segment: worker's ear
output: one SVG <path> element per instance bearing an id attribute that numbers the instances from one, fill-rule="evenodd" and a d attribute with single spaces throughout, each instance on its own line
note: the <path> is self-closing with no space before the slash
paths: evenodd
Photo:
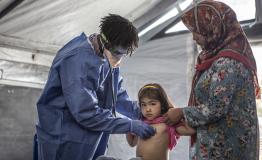
<path id="1" fill-rule="evenodd" d="M 111 44 L 108 40 L 103 33 L 100 33 L 102 44 L 103 42 L 104 47 L 108 50 L 112 49 L 112 45 Z"/>

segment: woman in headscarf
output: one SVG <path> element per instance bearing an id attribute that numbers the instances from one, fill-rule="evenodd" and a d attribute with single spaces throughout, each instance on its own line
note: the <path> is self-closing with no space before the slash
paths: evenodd
<path id="1" fill-rule="evenodd" d="M 184 119 L 185 123 L 196 129 L 196 135 L 191 137 L 190 156 L 190 160 L 255 160 L 259 158 L 259 131 L 256 107 L 256 95 L 259 90 L 256 71 L 256 63 L 249 43 L 237 19 L 234 11 L 224 3 L 210 0 L 206 0 L 197 4 L 182 16 L 182 21 L 193 34 L 193 39 L 201 46 L 202 50 L 198 56 L 195 74 L 192 83 L 192 87 L 188 107 L 171 109 L 167 112 L 167 123 L 174 124 Z"/>

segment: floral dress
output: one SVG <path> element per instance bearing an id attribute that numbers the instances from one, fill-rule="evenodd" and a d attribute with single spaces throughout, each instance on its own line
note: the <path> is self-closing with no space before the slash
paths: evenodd
<path id="1" fill-rule="evenodd" d="M 196 141 L 190 152 L 192 160 L 254 160 L 258 159 L 258 149 L 259 151 L 258 142 L 259 138 L 258 127 L 258 123 L 254 90 L 254 86 L 252 80 L 253 78 L 251 72 L 241 63 L 233 59 L 222 57 L 215 61 L 210 68 L 202 73 L 194 89 L 196 100 L 196 106 L 190 106 L 183 109 L 184 116 L 186 121 L 190 126 L 195 128 L 197 132 Z"/>

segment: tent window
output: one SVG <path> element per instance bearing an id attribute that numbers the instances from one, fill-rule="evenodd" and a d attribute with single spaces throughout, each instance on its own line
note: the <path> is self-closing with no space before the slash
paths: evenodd
<path id="1" fill-rule="evenodd" d="M 229 5 L 236 13 L 238 20 L 241 21 L 253 20 L 255 19 L 256 9 L 255 0 L 218 0 L 225 3 Z"/>
<path id="2" fill-rule="evenodd" d="M 237 17 L 240 22 L 243 21 L 254 20 L 255 18 L 256 9 L 255 4 L 255 0 L 218 0 L 225 3 L 229 5 L 236 13 Z M 180 20 L 178 23 L 166 30 L 165 34 L 174 33 L 182 31 L 186 31 L 188 30 Z M 187 0 L 180 4 L 181 9 L 183 10 L 185 9 L 191 4 L 192 0 Z M 247 13 L 247 9 L 248 7 L 248 11 Z"/>
<path id="3" fill-rule="evenodd" d="M 180 21 L 177 23 L 172 27 L 165 32 L 165 34 L 177 32 L 183 31 L 187 31 L 188 30 L 184 24 L 183 25 L 182 21 Z"/>
<path id="4" fill-rule="evenodd" d="M 186 1 L 182 1 L 179 5 L 179 7 L 182 9 L 180 10 L 185 10 L 188 6 L 192 4 L 192 0 L 184 0 Z"/>
<path id="5" fill-rule="evenodd" d="M 160 18 L 150 25 L 140 32 L 139 33 L 138 35 L 141 36 L 143 35 L 152 29 L 168 20 L 173 17 L 177 15 L 178 14 L 178 10 L 175 8 L 174 8 L 168 12 Z"/>

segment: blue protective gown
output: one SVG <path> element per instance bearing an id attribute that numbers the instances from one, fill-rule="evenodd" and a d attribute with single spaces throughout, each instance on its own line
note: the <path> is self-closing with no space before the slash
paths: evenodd
<path id="1" fill-rule="evenodd" d="M 111 69 L 107 60 L 97 56 L 87 36 L 83 32 L 80 36 L 73 39 L 62 48 L 55 57 L 50 70 L 47 82 L 40 98 L 38 101 L 37 106 L 39 121 L 36 126 L 38 139 L 38 159 L 43 160 L 91 160 L 100 155 L 104 154 L 110 133 L 126 133 L 130 131 L 130 120 L 128 119 L 114 117 L 112 113 L 113 105 L 113 99 L 115 94 L 116 111 L 132 119 L 137 119 L 139 115 L 139 110 L 136 102 L 130 100 L 125 90 L 121 87 L 122 79 L 119 74 L 119 68 Z"/>

